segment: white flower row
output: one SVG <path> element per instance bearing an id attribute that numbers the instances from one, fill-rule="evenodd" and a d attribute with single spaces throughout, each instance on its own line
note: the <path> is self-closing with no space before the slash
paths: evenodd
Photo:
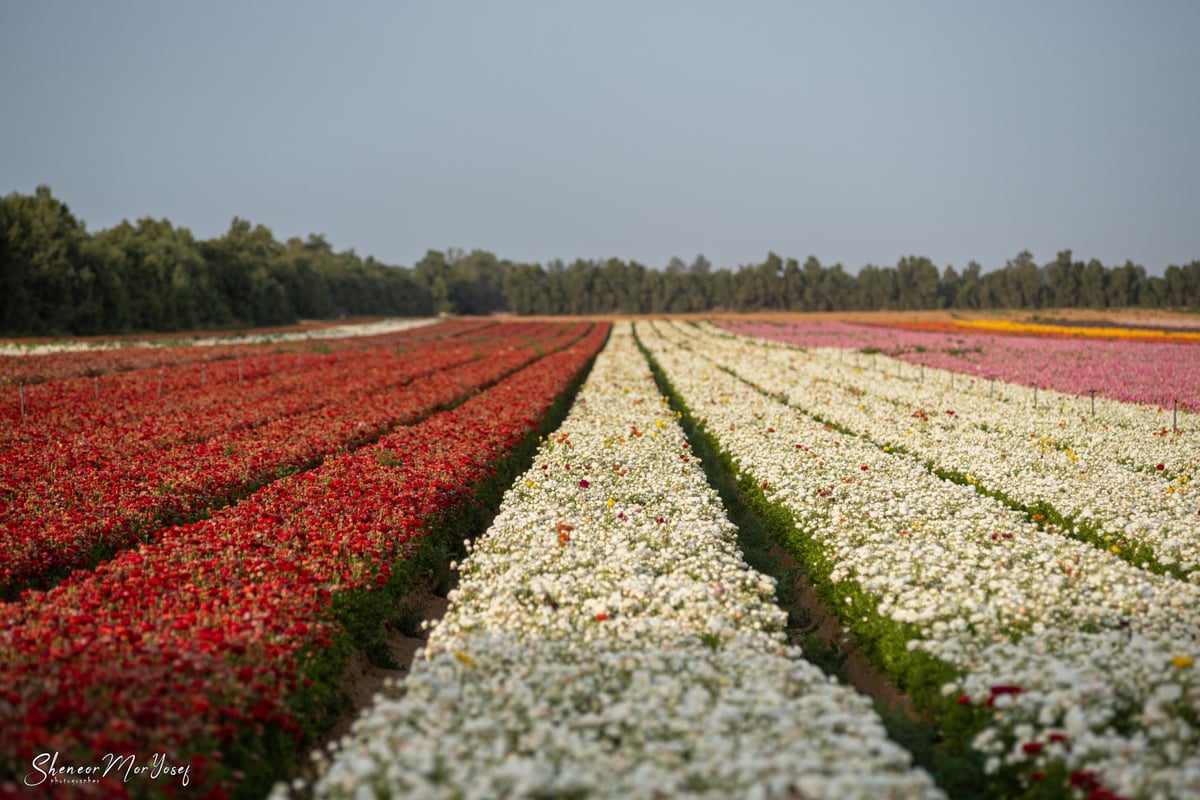
<path id="1" fill-rule="evenodd" d="M 1200 743 L 1194 723 L 1197 711 L 1194 659 L 1200 656 L 1200 587 L 1145 572 L 1082 542 L 1038 530 L 1028 519 L 974 489 L 932 476 L 918 461 L 838 431 L 769 398 L 725 369 L 751 370 L 753 361 L 743 350 L 736 361 L 710 358 L 720 349 L 676 327 L 639 325 L 637 331 L 689 408 L 741 470 L 763 485 L 769 498 L 790 510 L 801 529 L 831 559 L 833 583 L 869 594 L 880 617 L 918 628 L 908 647 L 922 649 L 960 669 L 964 683 L 945 687 L 947 693 L 963 692 L 975 703 L 993 702 L 994 718 L 975 744 L 996 758 L 988 766 L 997 770 L 1006 759 L 1034 767 L 1057 755 L 1073 770 L 1094 770 L 1133 797 L 1200 797 Z M 1022 693 L 993 695 L 993 688 L 1012 685 Z"/>
<path id="2" fill-rule="evenodd" d="M 928 775 L 910 767 L 911 755 L 889 740 L 869 700 L 830 679 L 784 642 L 785 614 L 773 603 L 774 581 L 746 567 L 736 546 L 736 533 L 633 341 L 629 324 L 618 324 L 561 428 L 543 443 L 530 470 L 513 484 L 488 532 L 469 550 L 449 607 L 398 697 L 381 697 L 325 762 L 315 793 L 322 797 L 661 797 L 687 795 L 704 797 L 919 798 L 942 796 Z"/>
<path id="3" fill-rule="evenodd" d="M 247 344 L 351 338 L 392 333 L 437 323 L 439 318 L 396 318 L 364 323 L 353 323 L 309 330 L 255 334 L 236 334 L 197 338 L 173 338 L 169 340 L 103 341 L 77 341 L 67 340 L 42 344 L 25 344 L 9 342 L 0 342 L 0 356 L 19 355 L 35 355 L 51 353 L 114 349 L 133 347 L 174 347 L 195 345 L 203 346 Z"/>
<path id="4" fill-rule="evenodd" d="M 1200 584 L 1200 485 L 1190 481 L 1200 468 L 1200 449 L 1193 415 L 1188 414 L 1189 434 L 1162 434 L 1143 422 L 1139 429 L 1116 422 L 1130 405 L 1107 401 L 1098 405 L 1096 419 L 1079 417 L 1076 399 L 1043 391 L 1035 408 L 1030 398 L 1014 399 L 1011 385 L 993 398 L 972 389 L 971 379 L 959 375 L 952 385 L 947 373 L 928 369 L 923 380 L 908 363 L 906 377 L 898 380 L 887 364 L 865 371 L 831 351 L 802 351 L 779 344 L 731 336 L 713 328 L 676 327 L 673 331 L 735 369 L 738 375 L 770 392 L 787 396 L 789 402 L 884 445 L 902 447 L 941 468 L 971 476 L 981 487 L 1000 492 L 1027 507 L 1048 504 L 1064 517 L 1092 526 L 1117 551 L 1136 545 L 1147 545 L 1158 562 Z"/>

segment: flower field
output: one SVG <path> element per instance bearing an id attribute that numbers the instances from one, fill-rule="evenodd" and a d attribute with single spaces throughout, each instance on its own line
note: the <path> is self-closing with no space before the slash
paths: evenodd
<path id="1" fill-rule="evenodd" d="M 1190 580 L 1145 569 L 1120 558 L 1119 544 L 1103 549 L 987 493 L 988 479 L 1030 468 L 1021 461 L 1007 469 L 1003 441 L 976 450 L 961 481 L 935 467 L 953 454 L 959 431 L 933 433 L 942 426 L 907 413 L 910 405 L 926 409 L 924 415 L 969 428 L 976 408 L 989 409 L 987 384 L 960 379 L 953 390 L 944 376 L 897 378 L 866 370 L 825 351 L 802 352 L 733 337 L 703 326 L 639 325 L 639 333 L 686 405 L 744 480 L 760 488 L 763 503 L 786 511 L 792 521 L 791 546 L 843 620 L 902 684 L 942 695 L 942 717 L 950 720 L 974 709 L 981 726 L 970 744 L 987 756 L 986 771 L 1010 792 L 1032 791 L 1047 780 L 1088 791 L 1078 796 L 1200 797 L 1200 685 L 1193 664 L 1200 651 L 1200 590 L 1191 571 Z M 1100 471 L 1091 479 L 1108 490 L 1115 506 L 1145 478 L 1157 489 L 1151 511 L 1181 493 L 1196 513 L 1188 475 L 1165 476 L 1128 465 L 1117 473 Z M 907 443 L 925 425 L 928 442 L 919 456 L 894 446 L 881 434 L 899 425 Z M 1167 513 L 1154 522 L 1183 541 L 1200 536 L 1196 516 L 1182 517 L 1176 529 Z M 982 425 L 1001 427 L 1030 412 L 1009 406 Z M 1177 437 L 1150 437 L 1145 446 L 1177 452 Z M 1196 421 L 1185 415 L 1178 438 L 1195 438 Z M 1057 411 L 1044 423 L 1056 438 L 1063 436 Z M 1157 538 L 1147 545 L 1162 561 L 1170 549 Z M 1112 450 L 1092 457 L 1097 464 L 1122 453 Z M 1194 465 L 1178 452 L 1179 470 Z M 1057 409 L 1062 399 L 1045 398 L 1046 406 Z M 926 393 L 939 384 L 936 406 Z"/>
<path id="2" fill-rule="evenodd" d="M 949 370 L 986 379 L 993 378 L 1027 387 L 1038 386 L 1089 399 L 1092 394 L 1170 412 L 1175 405 L 1200 413 L 1200 333 L 1189 331 L 1158 333 L 1138 338 L 1103 336 L 1105 329 L 1075 329 L 1077 337 L 1018 336 L 1020 328 L 959 324 L 947 330 L 919 329 L 840 322 L 794 322 L 773 325 L 750 322 L 721 322 L 730 331 L 805 347 L 877 350 L 913 365 Z M 860 366 L 870 363 L 866 356 L 859 359 Z"/>
<path id="3" fill-rule="evenodd" d="M 411 580 L 411 562 L 429 527 L 476 503 L 473 492 L 530 433 L 604 342 L 604 326 L 575 325 L 513 326 L 514 339 L 499 338 L 502 351 L 443 372 L 455 392 L 439 395 L 435 384 L 416 397 L 423 419 L 406 404 L 393 414 L 392 429 L 374 443 L 333 455 L 314 468 L 274 481 L 204 520 L 157 531 L 152 541 L 122 551 L 90 572 L 78 571 L 45 592 L 31 591 L 0 607 L 3 692 L 0 696 L 0 740 L 5 742 L 0 785 L 11 788 L 38 752 L 58 752 L 78 762 L 104 753 L 161 750 L 190 764 L 193 784 L 220 794 L 243 794 L 247 773 L 275 768 L 269 762 L 320 718 L 355 628 L 381 627 L 370 603 L 400 579 Z M 78 793 L 112 796 L 112 783 L 75 785 Z M 462 402 L 449 410 L 436 411 L 459 398 Z"/>
<path id="4" fill-rule="evenodd" d="M 1194 413 L 1172 413 L 1164 424 L 1162 411 L 1102 400 L 1098 403 L 1041 389 L 1035 402 L 1032 390 L 978 381 L 938 370 L 900 370 L 897 362 L 872 356 L 868 370 L 858 367 L 840 351 L 814 351 L 802 359 L 790 348 L 756 347 L 752 366 L 738 372 L 772 394 L 787 394 L 794 405 L 890 448 L 911 453 L 939 472 L 953 474 L 985 491 L 1001 496 L 1017 509 L 1053 521 L 1135 563 L 1200 583 L 1200 493 L 1190 481 L 1200 473 L 1200 452 L 1195 439 L 1200 423 Z M 733 340 L 712 340 L 729 347 Z"/>
<path id="5" fill-rule="evenodd" d="M 73 568 L 87 566 L 137 541 L 148 542 L 166 525 L 200 517 L 283 475 L 310 468 L 326 456 L 371 442 L 396 425 L 408 424 L 534 360 L 537 343 L 556 345 L 533 326 L 512 325 L 489 337 L 444 336 L 416 350 L 398 353 L 395 340 L 309 359 L 310 367 L 269 372 L 270 354 L 228 366 L 210 382 L 190 386 L 195 371 L 177 367 L 160 373 L 167 388 L 166 401 L 150 385 L 155 378 L 126 372 L 116 392 L 117 419 L 103 411 L 111 405 L 80 394 L 77 384 L 43 386 L 45 413 L 10 428 L 22 444 L 0 451 L 0 486 L 6 487 L 0 507 L 0 545 L 8 557 L 0 571 L 0 597 L 13 597 L 21 588 L 44 586 Z M 90 418 L 71 411 L 89 405 L 100 408 Z"/>
<path id="6" fill-rule="evenodd" d="M 956 331 L 901 331 L 841 323 L 550 323 L 452 320 L 374 336 L 328 342 L 164 348 L 161 362 L 111 349 L 94 367 L 73 351 L 2 369 L 23 378 L 0 388 L 0 547 L 0 796 L 31 796 L 21 781 L 40 752 L 80 765 L 109 752 L 161 752 L 190 769 L 190 785 L 112 780 L 55 787 L 55 796 L 370 797 L 1057 798 L 1200 799 L 1200 441 L 1194 345 L 1170 340 L 1036 339 Z M 423 646 L 405 680 L 391 682 L 340 740 L 301 759 L 332 727 L 350 653 L 376 653 L 402 599 L 448 561 L 456 577 L 444 618 L 426 625 Z M 741 521 L 762 525 L 820 605 L 914 710 L 903 727 L 800 636 L 779 582 L 746 564 Z M 897 732 L 918 727 L 929 745 Z M 1026 381 L 1038 363 L 1054 375 Z"/>
<path id="7" fill-rule="evenodd" d="M 531 467 L 508 491 L 493 526 L 472 546 L 446 616 L 433 631 L 402 697 L 380 699 L 333 755 L 315 787 L 319 797 L 711 797 L 901 798 L 941 796 L 927 775 L 909 768 L 909 755 L 887 739 L 867 700 L 823 675 L 781 640 L 785 614 L 773 603 L 774 582 L 743 563 L 724 512 L 625 324 L 616 329 L 562 426 L 545 440 Z"/>

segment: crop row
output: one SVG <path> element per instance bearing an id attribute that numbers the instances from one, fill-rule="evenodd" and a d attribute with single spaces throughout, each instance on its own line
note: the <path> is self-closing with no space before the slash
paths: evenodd
<path id="1" fill-rule="evenodd" d="M 545 327 L 511 325 L 467 336 L 455 335 L 452 324 L 431 329 L 447 334 L 433 339 L 426 329 L 418 329 L 424 336 L 396 337 L 389 342 L 326 354 L 291 354 L 281 364 L 276 354 L 261 353 L 253 358 L 202 366 L 203 375 L 188 368 L 139 375 L 128 372 L 117 391 L 82 390 L 74 381 L 57 382 L 40 387 L 39 413 L 13 423 L 1 438 L 16 452 L 0 447 L 7 471 L 21 470 L 14 479 L 26 485 L 40 467 L 42 473 L 63 465 L 126 457 L 125 449 L 163 449 L 202 441 L 224 433 L 254 428 L 282 417 L 312 410 L 329 403 L 329 390 L 344 387 L 346 393 L 360 394 L 389 390 L 417 376 L 479 358 L 481 347 L 496 337 L 512 341 L 542 332 Z M 427 363 L 437 353 L 437 364 Z"/>
<path id="2" fill-rule="evenodd" d="M 1036 385 L 1073 395 L 1090 397 L 1092 392 L 1120 401 L 1170 409 L 1178 399 L 1179 407 L 1200 413 L 1200 348 L 1196 343 L 1095 339 L 1042 338 L 961 331 L 943 332 L 907 330 L 888 326 L 846 323 L 791 321 L 773 325 L 745 322 L 720 323 L 728 329 L 746 335 L 767 338 L 802 347 L 831 347 L 881 351 L 913 365 L 947 369 L 985 379 L 996 378 L 1024 387 Z"/>
<path id="3" fill-rule="evenodd" d="M 453 408 L 389 433 L 374 445 L 329 459 L 315 469 L 277 481 L 206 520 L 166 530 L 154 543 L 124 551 L 91 573 L 77 573 L 47 592 L 32 592 L 0 608 L 0 651 L 6 655 L 0 671 L 0 739 L 6 743 L 0 766 L 0 789 L 14 789 L 38 752 L 58 752 L 64 761 L 87 762 L 104 753 L 165 753 L 172 763 L 189 765 L 192 792 L 208 789 L 215 795 L 252 793 L 254 782 L 277 773 L 301 736 L 319 732 L 337 695 L 337 681 L 352 639 L 361 644 L 382 626 L 380 602 L 413 575 L 414 554 L 435 523 L 474 507 L 476 490 L 529 434 L 602 345 L 606 330 L 596 326 L 584 337 L 518 371 Z M 155 793 L 163 784 L 105 782 L 74 787 L 80 794 Z"/>
<path id="4" fill-rule="evenodd" d="M 353 449 L 372 441 L 396 425 L 409 424 L 535 360 L 539 347 L 557 348 L 579 332 L 557 332 L 549 324 L 532 330 L 522 327 L 477 347 L 469 358 L 456 348 L 426 349 L 421 360 L 393 370 L 365 371 L 346 376 L 344 383 L 309 385 L 306 394 L 320 398 L 312 411 L 282 417 L 253 429 L 240 428 L 207 440 L 162 450 L 144 450 L 135 442 L 119 441 L 95 458 L 66 464 L 43 456 L 53 467 L 48 474 L 37 475 L 38 459 L 20 458 L 2 473 L 8 486 L 0 516 L 0 543 L 7 556 L 0 573 L 0 596 L 11 596 L 27 586 L 45 586 L 70 569 L 87 566 L 136 541 L 149 541 L 162 526 L 203 515 L 283 475 L 307 469 L 336 452 Z M 20 473 L 26 465 L 36 474 L 30 480 Z"/>
<path id="5" fill-rule="evenodd" d="M 303 342 L 285 334 L 252 342 L 221 340 L 203 340 L 199 341 L 160 339 L 158 344 L 102 344 L 96 347 L 71 347 L 67 349 L 9 354 L 14 346 L 0 356 L 0 386 L 11 387 L 75 378 L 112 375 L 133 370 L 154 370 L 176 366 L 253 357 L 268 349 L 291 352 L 313 348 L 330 349 L 359 346 L 372 340 L 381 341 L 399 333 L 421 336 L 423 327 L 435 328 L 437 320 L 419 318 L 402 321 L 393 320 L 386 327 L 386 331 L 373 334 L 335 337 L 329 331 L 306 334 Z M 454 320 L 449 325 L 466 330 L 488 326 L 486 320 Z"/>
<path id="6" fill-rule="evenodd" d="M 315 786 L 317 797 L 706 797 L 909 798 L 941 796 L 927 774 L 909 767 L 910 755 L 888 740 L 868 700 L 831 680 L 784 643 L 785 614 L 773 603 L 774 581 L 746 566 L 737 547 L 736 533 L 672 412 L 659 393 L 626 323 L 618 324 L 563 425 L 544 441 L 530 469 L 512 484 L 488 533 L 472 545 L 449 606 L 399 695 L 380 699 L 324 764 Z"/>
<path id="7" fill-rule="evenodd" d="M 790 405 L 863 436 L 876 444 L 912 453 L 943 474 L 954 475 L 1084 539 L 1149 568 L 1200 583 L 1200 489 L 1191 479 L 1200 472 L 1199 419 L 1188 411 L 1179 416 L 1175 430 L 1160 429 L 1129 415 L 1128 405 L 1105 401 L 1094 414 L 1080 414 L 1074 400 L 1054 392 L 1043 392 L 1037 405 L 1002 386 L 999 399 L 974 381 L 932 369 L 897 380 L 885 371 L 867 371 L 845 364 L 841 355 L 825 351 L 799 353 L 794 348 L 713 334 L 712 328 L 686 331 L 723 363 L 732 365 L 738 375 L 770 393 L 786 396 Z"/>
<path id="8" fill-rule="evenodd" d="M 1200 587 L 1138 569 L 1109 552 L 1038 528 L 1032 519 L 972 487 L 936 476 L 922 462 L 803 414 L 729 373 L 749 365 L 677 326 L 637 326 L 643 342 L 731 468 L 766 511 L 787 515 L 787 544 L 801 560 L 822 596 L 880 664 L 950 730 L 970 730 L 969 744 L 984 755 L 996 796 L 1087 790 L 1089 797 L 1200 797 L 1200 678 L 1194 665 L 1200 653 Z"/>
<path id="9" fill-rule="evenodd" d="M 444 347 L 460 336 L 489 336 L 488 330 L 454 320 L 443 324 L 419 327 L 383 336 L 366 337 L 354 343 L 343 341 L 284 351 L 268 346 L 238 346 L 234 352 L 208 348 L 215 357 L 197 362 L 181 358 L 145 368 L 47 381 L 34 386 L 4 388 L 0 416 L 6 424 L 0 430 L 0 452 L 13 448 L 42 451 L 77 438 L 86 441 L 100 429 L 134 435 L 145 429 L 150 439 L 160 427 L 178 428 L 175 417 L 202 417 L 217 412 L 227 413 L 236 405 L 252 425 L 258 403 L 332 378 L 338 371 L 378 367 L 385 354 L 399 359 L 417 357 L 422 347 Z M 203 422 L 190 435 L 194 441 L 205 437 Z M 28 356 L 17 360 L 52 358 L 56 356 Z"/>

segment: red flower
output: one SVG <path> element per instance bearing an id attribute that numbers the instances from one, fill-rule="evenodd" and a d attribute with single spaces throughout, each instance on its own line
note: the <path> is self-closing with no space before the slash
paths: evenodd
<path id="1" fill-rule="evenodd" d="M 579 482 L 579 486 L 584 489 L 588 488 L 590 484 L 589 483 L 586 479 L 581 479 Z"/>

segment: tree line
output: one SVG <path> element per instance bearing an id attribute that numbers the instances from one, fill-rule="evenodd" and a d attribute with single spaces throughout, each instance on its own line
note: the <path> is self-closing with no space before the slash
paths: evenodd
<path id="1" fill-rule="evenodd" d="M 346 315 L 426 316 L 433 312 L 430 291 L 416 280 L 412 271 L 393 268 L 351 252 L 336 253 L 320 234 L 278 242 L 267 228 L 236 218 L 223 236 L 198 241 L 188 229 L 149 217 L 90 234 L 81 221 L 43 185 L 33 195 L 9 194 L 0 201 L 0 332 L 12 335 L 89 334 L 234 328 L 290 324 L 302 319 L 328 319 Z"/>
<path id="2" fill-rule="evenodd" d="M 555 261 L 548 266 L 517 265 L 506 278 L 503 289 L 510 309 L 523 314 L 661 313 L 724 310 L 743 312 L 766 310 L 799 311 L 972 309 L 1103 308 L 1143 307 L 1200 309 L 1200 261 L 1166 268 L 1164 276 L 1148 276 L 1144 268 L 1128 261 L 1121 267 L 1106 267 L 1097 260 L 1075 261 L 1070 250 L 1063 250 L 1050 262 L 1039 266 L 1026 250 L 1000 268 L 987 272 L 974 260 L 961 272 L 950 266 L 941 271 L 928 257 L 904 256 L 893 266 L 866 265 L 852 275 L 839 264 L 824 266 L 812 255 L 802 263 L 770 253 L 762 263 L 742 266 L 735 271 L 714 269 L 701 255 L 689 267 L 676 258 L 662 271 L 615 259 L 602 262 L 579 260 L 567 266 Z"/>
<path id="3" fill-rule="evenodd" d="M 811 255 L 803 262 L 769 253 L 762 263 L 717 270 L 701 255 L 688 265 L 676 257 L 660 270 L 622 259 L 554 261 L 546 265 L 511 262 L 484 251 L 430 250 L 412 269 L 388 265 L 350 251 L 336 252 L 321 234 L 279 242 L 267 228 L 236 218 L 223 236 L 203 241 L 166 220 L 143 219 L 92 233 L 43 185 L 33 195 L 9 194 L 0 200 L 0 332 L 10 335 L 88 334 L 230 328 L 287 324 L 302 319 L 328 319 L 343 316 L 425 316 L 436 313 L 487 314 L 500 311 L 541 315 L 775 310 L 788 311 L 1157 307 L 1200 309 L 1200 261 L 1167 268 L 1162 276 L 1148 276 L 1144 268 L 1129 261 L 1119 267 L 1075 260 L 1067 249 L 1042 266 L 1025 250 L 1000 268 L 987 271 L 972 261 L 960 272 L 950 265 L 941 270 L 927 257 L 905 256 L 893 266 L 866 265 L 853 275 L 837 263 L 827 267 Z"/>

